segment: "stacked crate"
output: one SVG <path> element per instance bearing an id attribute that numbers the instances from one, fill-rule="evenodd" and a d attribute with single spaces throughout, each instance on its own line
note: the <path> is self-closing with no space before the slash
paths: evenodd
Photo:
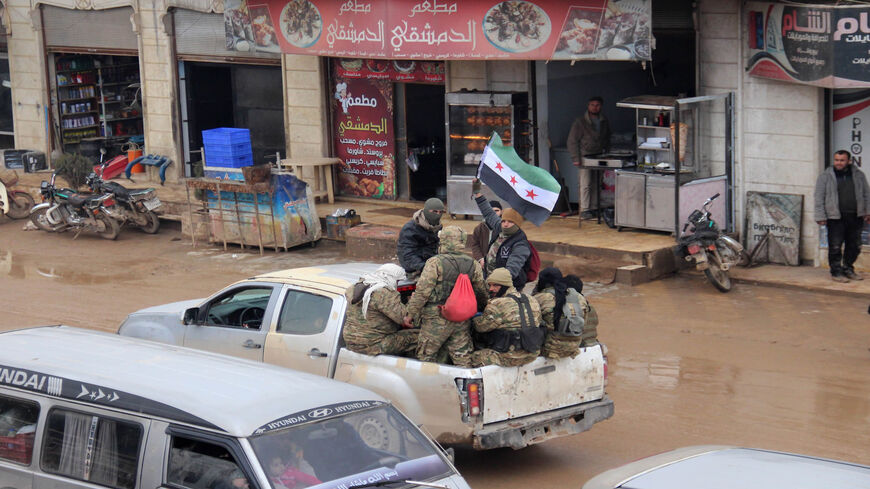
<path id="1" fill-rule="evenodd" d="M 253 165 L 252 149 L 249 129 L 235 128 L 218 128 L 202 131 L 204 151 L 204 172 L 206 177 L 213 178 L 236 180 L 244 180 L 240 168 Z"/>

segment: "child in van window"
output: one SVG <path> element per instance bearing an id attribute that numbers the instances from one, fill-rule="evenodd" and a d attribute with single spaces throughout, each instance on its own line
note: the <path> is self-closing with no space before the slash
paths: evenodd
<path id="1" fill-rule="evenodd" d="M 285 464 L 280 456 L 274 456 L 269 460 L 268 469 L 270 480 L 276 485 L 276 489 L 300 489 L 322 483 L 319 479 L 303 472 L 289 464 Z"/>

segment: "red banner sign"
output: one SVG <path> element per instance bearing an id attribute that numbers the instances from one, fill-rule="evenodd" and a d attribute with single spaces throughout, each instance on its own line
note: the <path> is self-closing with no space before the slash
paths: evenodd
<path id="1" fill-rule="evenodd" d="M 444 62 L 434 61 L 396 60 L 366 59 L 341 59 L 335 66 L 337 75 L 346 78 L 384 79 L 400 82 L 414 82 L 445 83 L 445 69 Z"/>
<path id="2" fill-rule="evenodd" d="M 348 195 L 388 199 L 395 199 L 395 137 L 393 123 L 393 86 L 390 80 L 355 79 L 337 76 L 333 96 L 334 132 L 336 139 L 336 156 L 342 160 L 339 175 L 339 192 Z"/>
<path id="3" fill-rule="evenodd" d="M 504 1 L 482 0 L 271 0 L 227 0 L 225 11 L 227 42 L 230 49 L 273 51 L 278 49 L 286 53 L 355 58 L 408 59 L 584 59 L 649 60 L 651 56 L 651 0 L 575 0 L 568 2 L 557 0 L 510 0 Z"/>

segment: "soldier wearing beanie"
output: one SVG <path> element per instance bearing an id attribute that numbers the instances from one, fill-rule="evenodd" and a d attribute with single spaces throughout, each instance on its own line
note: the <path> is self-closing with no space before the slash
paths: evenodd
<path id="1" fill-rule="evenodd" d="M 478 334 L 476 340 L 483 348 L 474 352 L 471 357 L 472 366 L 477 367 L 488 365 L 517 366 L 529 363 L 539 355 L 544 333 L 539 327 L 542 322 L 541 310 L 538 302 L 526 294 L 516 291 L 510 272 L 505 268 L 497 268 L 490 273 L 486 280 L 490 296 L 490 300 L 482 314 L 472 320 L 473 328 Z M 523 316 L 526 320 L 526 327 L 537 329 L 540 336 L 533 341 L 523 337 Z"/>
<path id="2" fill-rule="evenodd" d="M 484 218 L 484 222 L 492 232 L 492 236 L 484 256 L 484 272 L 487 276 L 497 268 L 506 268 L 510 273 L 515 288 L 521 291 L 527 280 L 525 269 L 526 265 L 531 255 L 531 249 L 527 238 L 521 227 L 525 220 L 520 213 L 513 209 L 508 208 L 503 210 L 500 215 L 495 212 L 481 193 L 481 183 L 475 178 L 472 189 L 473 196 Z"/>
<path id="3" fill-rule="evenodd" d="M 408 274 L 418 274 L 424 267 L 426 260 L 437 254 L 438 250 L 438 233 L 441 229 L 441 218 L 445 211 L 444 203 L 439 198 L 430 198 L 425 203 L 423 209 L 416 211 L 410 221 L 405 224 L 400 232 L 397 244 L 397 255 L 400 264 Z"/>

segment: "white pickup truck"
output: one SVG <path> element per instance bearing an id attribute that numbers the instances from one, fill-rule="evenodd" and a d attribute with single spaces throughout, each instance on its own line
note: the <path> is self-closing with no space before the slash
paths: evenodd
<path id="1" fill-rule="evenodd" d="M 353 263 L 272 272 L 235 283 L 208 298 L 179 302 L 144 309 L 129 315 L 119 328 L 118 334 L 217 352 L 314 373 L 370 389 L 386 397 L 442 444 L 469 445 L 479 450 L 506 447 L 517 449 L 553 438 L 581 432 L 613 415 L 613 403 L 605 393 L 607 366 L 601 345 L 583 348 L 577 357 L 554 360 L 541 357 L 522 367 L 462 368 L 388 355 L 372 356 L 355 353 L 343 347 L 342 332 L 347 304 L 344 293 L 362 274 L 375 270 L 376 264 Z M 373 418 L 366 439 L 370 444 L 390 431 Z M 384 439 L 384 446 L 400 442 Z"/>

